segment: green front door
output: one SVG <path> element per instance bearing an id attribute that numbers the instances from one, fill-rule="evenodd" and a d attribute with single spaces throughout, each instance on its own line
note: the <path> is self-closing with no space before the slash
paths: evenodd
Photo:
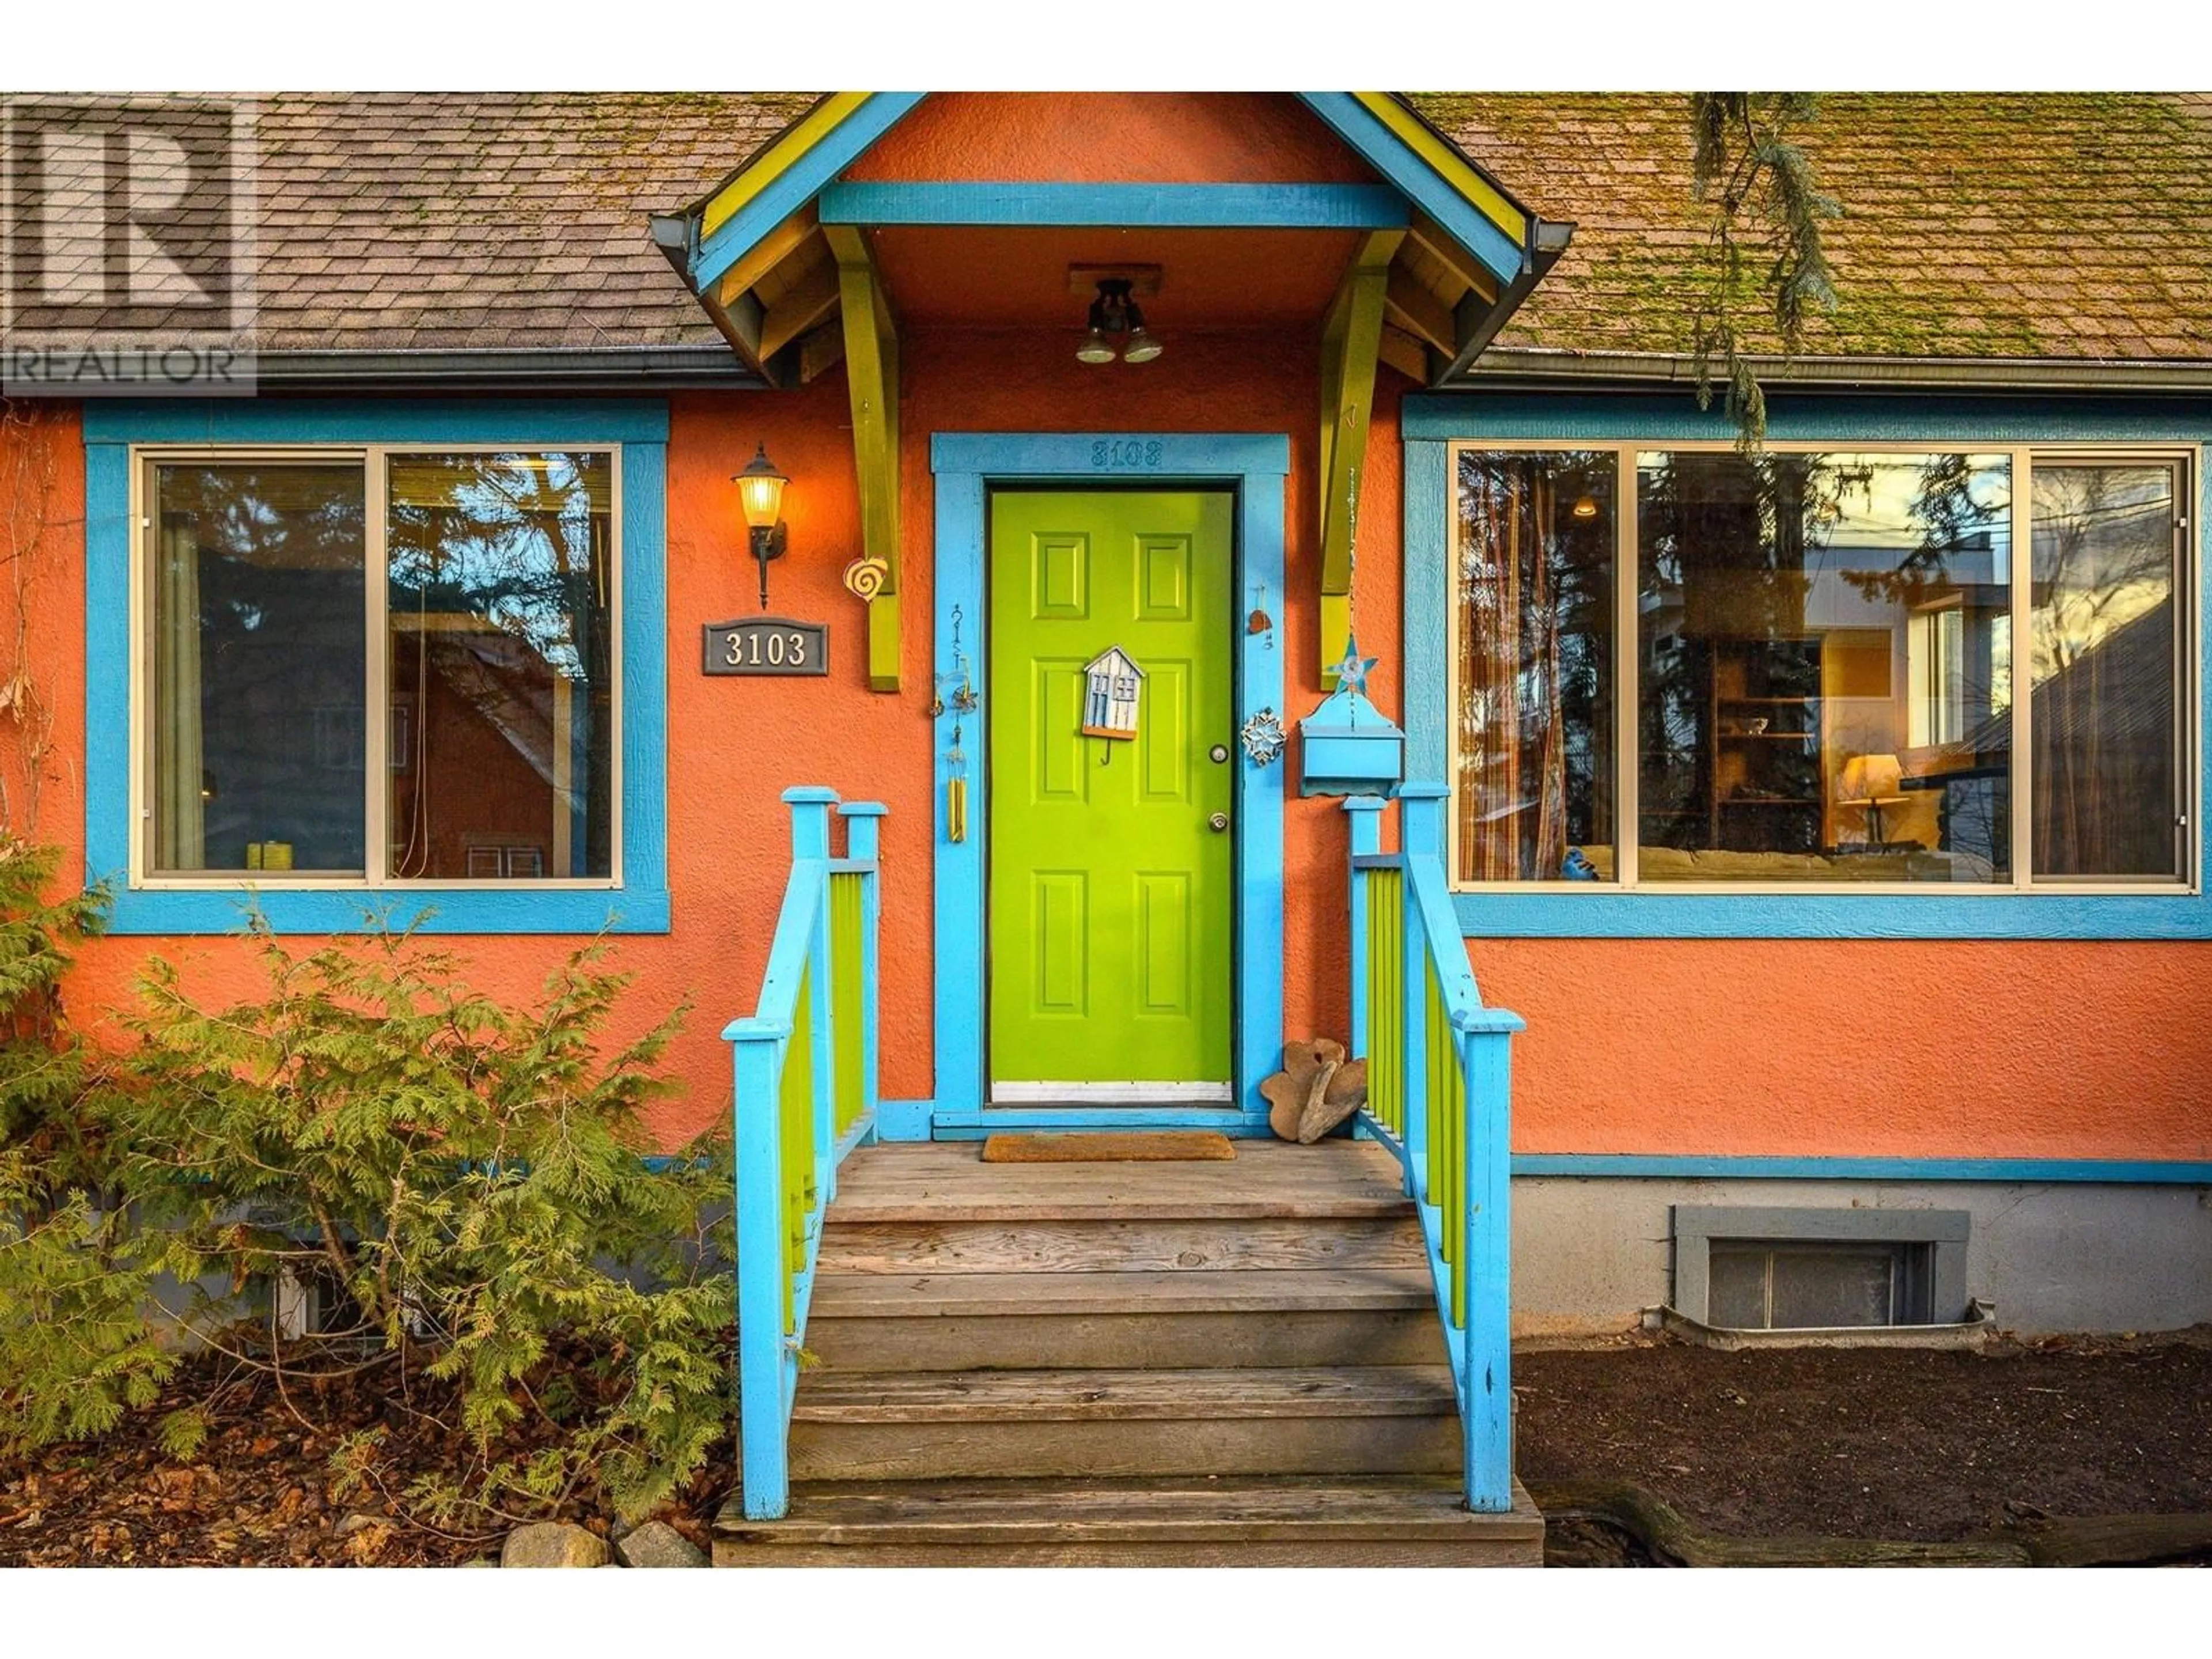
<path id="1" fill-rule="evenodd" d="M 996 1103 L 1231 1099 L 1233 856 L 1231 499 L 1224 494 L 1006 492 L 994 494 L 991 507 L 988 936 L 991 1097 Z M 1138 670 L 1134 738 L 1086 736 L 1086 665 L 1118 646 Z"/>

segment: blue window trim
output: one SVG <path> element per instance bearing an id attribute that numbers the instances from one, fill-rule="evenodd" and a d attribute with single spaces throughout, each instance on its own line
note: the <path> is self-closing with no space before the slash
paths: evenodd
<path id="1" fill-rule="evenodd" d="M 1468 937 L 1913 939 L 2176 940 L 2212 939 L 2212 895 L 2044 893 L 1863 895 L 1832 891 L 1746 894 L 1545 890 L 1456 892 L 1453 902 Z M 1564 444 L 1732 440 L 1735 430 L 1718 407 L 1701 414 L 1686 390 L 1671 397 L 1486 393 L 1411 396 L 1402 405 L 1405 680 L 1409 776 L 1443 778 L 1448 763 L 1449 445 L 1454 442 L 1558 441 Z M 2203 579 L 2204 526 L 2212 519 L 2212 488 L 2201 454 L 2212 427 L 2202 404 L 1980 398 L 1775 398 L 1769 402 L 1768 437 L 1789 442 L 1934 442 L 1959 447 L 2123 445 L 2197 449 L 2197 695 L 2200 705 L 2199 823 L 2212 808 L 2212 672 L 2207 672 L 2203 643 L 2212 636 L 2212 585 Z"/>
<path id="2" fill-rule="evenodd" d="M 86 882 L 112 884 L 112 932 L 127 934 L 207 934 L 238 932 L 254 902 L 276 933 L 292 934 L 353 932 L 417 921 L 423 931 L 447 934 L 666 933 L 670 921 L 665 833 L 665 564 L 667 407 L 660 400 L 501 400 L 465 402 L 319 400 L 97 402 L 86 406 Z M 495 890 L 417 884 L 325 889 L 264 886 L 183 890 L 130 887 L 131 477 L 131 445 L 253 446 L 440 443 L 607 446 L 621 450 L 622 823 L 620 883 L 612 889 Z"/>
<path id="3" fill-rule="evenodd" d="M 935 672 L 952 671 L 952 609 L 963 614 L 963 646 L 983 709 L 975 717 L 980 732 L 991 693 L 984 627 L 988 488 L 994 482 L 1059 483 L 1079 490 L 1141 482 L 1168 490 L 1224 485 L 1236 490 L 1237 592 L 1283 592 L 1288 439 L 1282 434 L 1158 433 L 1068 434 L 935 434 L 930 455 L 935 489 Z M 988 768 L 969 769 L 969 836 L 960 843 L 947 839 L 940 807 L 933 830 L 935 1097 L 930 1109 L 938 1133 L 985 1122 L 986 919 L 984 876 L 989 823 Z M 1236 911 L 1237 1027 L 1233 1042 L 1239 1105 L 1247 1119 L 1263 1122 L 1267 1109 L 1257 1085 L 1278 1066 L 1283 1037 L 1284 759 L 1252 765 L 1239 750 L 1237 824 L 1239 864 Z M 1283 709 L 1283 655 L 1268 635 L 1238 632 L 1237 722 L 1260 709 Z M 935 763 L 935 800 L 943 802 L 950 775 L 940 743 Z"/>

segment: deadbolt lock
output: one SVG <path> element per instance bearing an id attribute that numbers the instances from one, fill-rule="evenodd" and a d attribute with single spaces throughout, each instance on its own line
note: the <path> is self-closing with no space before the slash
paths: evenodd
<path id="1" fill-rule="evenodd" d="M 1217 833 L 1225 832 L 1229 827 L 1230 821 L 1227 813 L 1217 811 L 1210 816 L 1208 822 L 1210 829 Z"/>

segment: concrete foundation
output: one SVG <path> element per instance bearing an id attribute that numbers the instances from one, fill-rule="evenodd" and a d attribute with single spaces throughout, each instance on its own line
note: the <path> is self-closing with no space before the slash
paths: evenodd
<path id="1" fill-rule="evenodd" d="M 1681 1204 L 1784 1207 L 1936 1208 L 1969 1212 L 1966 1294 L 1995 1304 L 1997 1328 L 2023 1334 L 2153 1331 L 2212 1322 L 2212 1187 L 2134 1184 L 1650 1179 L 1531 1176 L 1513 1182 L 1513 1305 L 1516 1336 L 1591 1334 L 1628 1328 L 1674 1295 L 1670 1206 Z"/>

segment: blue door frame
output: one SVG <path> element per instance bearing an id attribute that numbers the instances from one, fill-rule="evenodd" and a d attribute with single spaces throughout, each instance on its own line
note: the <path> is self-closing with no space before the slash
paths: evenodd
<path id="1" fill-rule="evenodd" d="M 989 1109 L 985 1106 L 986 872 L 989 787 L 982 736 L 991 694 L 983 629 L 988 536 L 987 491 L 994 484 L 1227 489 L 1235 494 L 1237 615 L 1264 585 L 1267 606 L 1280 617 L 1288 436 L 1278 434 L 935 434 L 930 452 L 935 482 L 934 672 L 954 672 L 952 611 L 963 615 L 962 646 L 981 705 L 966 718 L 967 837 L 951 841 L 945 819 L 951 713 L 933 722 L 934 1099 L 926 1103 L 885 1103 L 881 1128 L 885 1139 L 967 1138 L 1001 1127 L 1079 1127 L 1190 1121 L 1225 1127 L 1221 1109 Z M 1238 750 L 1235 927 L 1237 1127 L 1264 1130 L 1267 1113 L 1257 1085 L 1278 1066 L 1282 1034 L 1284 759 L 1257 765 Z M 1283 649 L 1279 627 L 1258 634 L 1240 633 L 1235 707 L 1239 723 L 1264 709 L 1283 714 Z"/>

